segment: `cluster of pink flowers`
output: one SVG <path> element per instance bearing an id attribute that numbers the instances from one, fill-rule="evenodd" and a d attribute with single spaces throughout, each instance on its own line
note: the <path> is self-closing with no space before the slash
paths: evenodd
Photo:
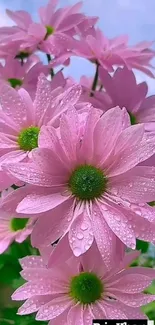
<path id="1" fill-rule="evenodd" d="M 35 23 L 26 11 L 13 12 L 7 9 L 8 16 L 16 23 L 14 27 L 0 27 L 0 56 L 5 62 L 0 65 L 0 187 L 1 194 L 0 209 L 0 253 L 3 253 L 14 240 L 20 243 L 31 234 L 31 244 L 39 249 L 41 256 L 29 256 L 20 260 L 23 270 L 21 274 L 27 283 L 17 289 L 12 298 L 16 300 L 27 300 L 19 310 L 20 315 L 37 312 L 36 320 L 50 320 L 49 325 L 88 325 L 95 319 L 146 319 L 139 307 L 155 300 L 155 296 L 143 293 L 155 277 L 155 269 L 137 267 L 129 268 L 130 264 L 141 253 L 136 250 L 136 238 L 155 244 L 155 210 L 149 203 L 155 201 L 155 96 L 147 96 L 148 87 L 145 82 L 137 84 L 133 69 L 138 69 L 154 78 L 151 60 L 155 55 L 151 42 L 143 42 L 133 46 L 128 46 L 128 36 L 122 36 L 109 39 L 96 27 L 97 17 L 88 17 L 80 12 L 81 2 L 72 6 L 56 9 L 58 0 L 50 0 L 46 7 L 39 9 L 40 22 Z M 83 75 L 79 84 L 71 78 L 64 77 L 61 67 L 69 64 L 71 56 L 80 56 L 90 61 L 96 68 L 95 76 L 92 80 Z M 47 55 L 48 64 L 42 64 L 38 52 Z M 127 248 L 134 251 L 126 254 Z M 55 75 L 55 66 L 58 71 Z"/>

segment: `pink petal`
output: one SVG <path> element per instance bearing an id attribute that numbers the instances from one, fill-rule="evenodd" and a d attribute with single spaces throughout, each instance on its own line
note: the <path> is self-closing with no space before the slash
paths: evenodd
<path id="1" fill-rule="evenodd" d="M 40 119 L 41 119 L 44 112 L 46 112 L 47 109 L 50 103 L 51 93 L 51 87 L 50 82 L 46 79 L 45 75 L 41 74 L 38 79 L 37 89 L 36 91 L 36 95 L 34 103 L 35 111 L 35 115 L 36 123 L 39 124 Z"/>
<path id="2" fill-rule="evenodd" d="M 12 175 L 18 179 L 22 181 L 30 184 L 35 185 L 42 187 L 51 187 L 57 185 L 59 186 L 64 184 L 64 178 L 61 176 L 54 176 L 49 173 L 40 170 L 35 164 L 29 163 L 21 163 L 19 164 L 12 163 L 8 164 L 4 164 L 3 166 L 3 169 L 7 171 Z"/>
<path id="3" fill-rule="evenodd" d="M 134 231 L 133 231 L 131 223 L 129 222 L 127 218 L 121 211 L 118 205 L 118 210 L 117 207 L 111 205 L 113 204 L 111 202 L 110 205 L 104 205 L 104 202 L 103 205 L 101 203 L 99 207 L 101 211 L 103 216 L 107 223 L 110 228 L 121 241 L 126 245 L 134 249 L 136 245 L 136 240 Z"/>
<path id="4" fill-rule="evenodd" d="M 5 113 L 15 122 L 17 126 L 17 130 L 22 127 L 23 128 L 29 126 L 29 122 L 27 118 L 27 106 L 26 102 L 24 102 L 23 98 L 21 98 L 17 91 L 10 86 L 6 84 L 4 84 L 0 89 L 0 103 Z"/>
<path id="5" fill-rule="evenodd" d="M 113 157 L 113 161 L 114 161 L 108 170 L 108 175 L 111 176 L 115 176 L 119 174 L 121 174 L 129 170 L 137 165 L 141 162 L 144 161 L 150 157 L 155 153 L 155 144 L 154 137 L 146 135 L 145 133 L 143 136 L 144 128 L 143 130 L 143 125 L 136 125 L 128 128 L 123 131 L 118 140 L 116 144 L 116 153 Z"/>
<path id="6" fill-rule="evenodd" d="M 114 290 L 112 290 L 111 296 L 112 296 L 119 300 L 123 303 L 129 306 L 134 307 L 139 307 L 143 305 L 145 305 L 155 300 L 155 295 L 145 294 L 140 293 L 134 294 L 121 293 L 121 292 Z"/>
<path id="7" fill-rule="evenodd" d="M 114 248 L 115 236 L 105 221 L 101 212 L 98 208 L 94 203 L 93 207 L 92 220 L 92 227 L 94 235 L 97 245 L 102 257 L 105 264 L 106 264 L 107 268 L 111 268 L 114 262 L 115 251 Z"/>
<path id="8" fill-rule="evenodd" d="M 65 179 L 65 173 L 67 180 L 68 172 L 67 175 L 66 172 L 65 166 L 63 163 L 59 158 L 53 151 L 46 148 L 42 148 L 34 150 L 33 149 L 32 154 L 33 161 L 40 169 L 40 170 L 45 172 L 49 174 L 53 174 L 55 176 L 61 176 L 62 174 L 62 180 Z"/>
<path id="9" fill-rule="evenodd" d="M 58 207 L 47 213 L 46 214 L 46 215 L 39 218 L 37 223 L 36 224 L 32 234 L 32 245 L 36 246 L 37 247 L 41 245 L 42 244 L 50 244 L 54 242 L 62 236 L 66 231 L 71 221 L 73 213 L 72 209 L 73 209 L 71 200 L 67 200 L 67 202 L 61 203 Z"/>
<path id="10" fill-rule="evenodd" d="M 49 325 L 67 325 L 67 324 L 66 320 L 67 322 L 67 317 L 69 308 L 66 310 L 61 314 L 55 318 L 51 320 L 48 324 Z"/>
<path id="11" fill-rule="evenodd" d="M 77 304 L 70 309 L 68 313 L 67 320 L 68 325 L 84 325 L 83 316 L 83 306 L 78 303 L 79 304 Z"/>
<path id="12" fill-rule="evenodd" d="M 40 308 L 39 311 L 36 316 L 36 320 L 50 320 L 57 317 L 58 316 L 64 312 L 67 308 L 72 306 L 72 300 L 67 296 L 63 296 L 54 299 L 45 305 Z"/>
<path id="13" fill-rule="evenodd" d="M 65 148 L 66 153 L 70 158 L 70 160 L 76 161 L 77 142 L 79 138 L 79 123 L 77 111 L 73 108 L 71 109 L 69 109 L 66 115 L 64 114 L 61 119 L 60 124 L 60 130 L 61 138 Z"/>
<path id="14" fill-rule="evenodd" d="M 140 251 L 133 251 L 135 252 L 126 253 L 123 260 L 120 265 L 120 269 L 125 269 L 130 266 L 131 263 L 139 257 L 140 253 Z"/>
<path id="15" fill-rule="evenodd" d="M 18 315 L 25 315 L 33 313 L 37 311 L 38 311 L 39 308 L 43 305 L 52 300 L 53 296 L 51 295 L 46 295 L 48 296 L 44 295 L 46 296 L 35 296 L 28 299 L 18 310 Z"/>
<path id="16" fill-rule="evenodd" d="M 28 12 L 21 10 L 14 12 L 10 10 L 7 9 L 6 12 L 9 17 L 22 29 L 24 29 L 28 28 L 29 25 L 32 21 L 30 14 Z"/>
<path id="17" fill-rule="evenodd" d="M 42 194 L 30 194 L 25 197 L 18 205 L 16 211 L 19 213 L 33 214 L 45 212 L 51 210 L 60 205 L 64 202 L 68 200 L 69 200 L 70 197 L 65 195 L 63 195 L 63 191 L 62 193 L 54 193 L 48 194 L 48 193 L 44 195 Z"/>
<path id="18" fill-rule="evenodd" d="M 56 110 L 54 112 L 53 117 L 51 121 L 51 123 L 54 123 L 59 118 L 61 114 L 67 111 L 68 109 L 73 107 L 78 101 L 82 93 L 82 89 L 81 85 L 74 85 L 65 91 L 62 98 L 59 102 L 57 102 Z"/>
<path id="19" fill-rule="evenodd" d="M 25 152 L 22 150 L 15 150 L 17 151 L 12 151 L 4 155 L 0 158 L 0 167 L 2 164 L 6 164 L 17 163 L 23 160 L 27 157 L 27 152 Z"/>
<path id="20" fill-rule="evenodd" d="M 59 27 L 59 31 L 61 32 L 65 32 L 76 26 L 81 22 L 83 21 L 83 15 L 79 13 L 80 14 L 76 13 L 74 15 L 73 13 L 70 17 L 66 17 L 60 24 Z"/>
<path id="21" fill-rule="evenodd" d="M 138 320 L 142 319 L 145 320 L 143 319 L 148 319 L 148 317 L 141 312 L 140 308 L 135 308 L 127 306 L 123 304 L 119 303 L 119 306 L 121 307 L 119 307 L 122 311 L 123 312 L 125 313 L 128 319 L 140 319 Z"/>
<path id="22" fill-rule="evenodd" d="M 0 254 L 3 254 L 8 248 L 14 239 L 14 238 L 10 236 L 9 238 L 5 238 L 2 240 L 0 240 Z"/>
<path id="23" fill-rule="evenodd" d="M 55 282 L 52 281 L 52 279 L 47 280 L 43 279 L 40 279 L 39 284 L 39 286 L 37 281 L 34 281 L 28 282 L 20 287 L 13 293 L 12 298 L 14 300 L 24 300 L 32 297 L 36 295 L 43 295 L 59 294 L 63 292 L 61 291 L 60 293 L 60 290 L 55 283 Z M 63 291 L 63 288 L 62 289 Z"/>
<path id="24" fill-rule="evenodd" d="M 116 107 L 109 110 L 105 113 L 103 115 L 99 120 L 95 128 L 94 135 L 94 158 L 96 163 L 98 164 L 102 164 L 109 156 L 116 143 L 118 137 L 124 127 L 124 112 L 118 107 Z M 112 134 L 111 130 L 113 130 Z"/>
<path id="25" fill-rule="evenodd" d="M 69 232 L 69 242 L 75 256 L 78 256 L 84 253 L 89 249 L 93 242 L 94 238 L 91 225 L 91 222 L 87 212 L 86 209 L 81 213 L 81 214 L 76 217 L 71 226 Z"/>
<path id="26" fill-rule="evenodd" d="M 47 267 L 41 268 L 36 268 L 38 267 L 34 268 L 35 267 L 31 268 L 26 268 L 20 272 L 20 274 L 23 278 L 24 280 L 29 281 L 34 281 L 35 278 L 35 281 L 39 281 L 43 279 L 46 280 L 48 280 L 49 279 L 51 274 L 51 270 L 46 268 Z"/>
<path id="27" fill-rule="evenodd" d="M 120 279 L 117 280 L 119 281 L 109 283 L 107 286 L 108 290 L 108 292 L 112 292 L 114 290 L 112 289 L 127 293 L 140 293 L 151 284 L 152 281 L 153 280 L 148 277 L 144 275 L 136 274 L 134 274 L 130 273 L 132 274 L 121 276 L 120 274 Z"/>
<path id="28" fill-rule="evenodd" d="M 23 269 L 38 268 L 44 268 L 45 266 L 44 262 L 41 256 L 27 256 L 19 260 L 20 262 L 20 264 Z"/>
<path id="29" fill-rule="evenodd" d="M 38 42 L 42 40 L 42 38 L 43 40 L 46 34 L 46 30 L 45 26 L 41 25 L 43 24 L 35 23 L 31 23 L 29 26 L 28 31 L 28 35 L 32 36 L 34 38 L 34 42 Z"/>
<path id="30" fill-rule="evenodd" d="M 70 172 L 70 161 L 66 155 L 63 149 L 62 144 L 59 139 L 58 136 L 56 129 L 53 127 L 44 127 L 44 125 L 41 129 L 39 136 L 39 147 L 42 148 L 46 148 L 52 150 L 56 157 L 57 155 L 58 159 L 59 160 L 65 165 L 65 169 L 66 167 Z"/>
<path id="31" fill-rule="evenodd" d="M 137 204 L 154 201 L 155 199 L 155 185 L 154 174 L 154 170 L 152 170 L 152 178 L 151 175 L 151 167 L 146 167 L 146 171 L 140 170 L 138 170 L 142 168 L 141 167 L 137 167 L 124 174 L 114 177 L 112 177 L 109 181 L 109 191 L 113 194 L 126 200 L 130 200 L 130 202 L 137 203 Z M 148 175 L 147 173 L 148 170 Z"/>
<path id="32" fill-rule="evenodd" d="M 72 256 L 72 250 L 69 244 L 68 235 L 67 233 L 66 235 L 61 238 L 52 252 L 49 258 L 48 265 L 49 268 L 53 267 L 53 266 L 66 261 Z M 65 246 L 65 250 L 64 248 Z"/>
<path id="33" fill-rule="evenodd" d="M 0 191 L 2 191 L 10 187 L 15 181 L 16 180 L 12 177 L 6 174 L 5 172 L 1 171 L 0 172 Z"/>
<path id="34" fill-rule="evenodd" d="M 108 319 L 128 319 L 128 318 L 126 314 L 122 308 L 120 307 L 122 307 L 120 303 L 112 301 L 113 302 L 106 302 L 102 304 L 101 305 L 100 303 L 101 309 L 103 304 L 103 307 L 105 311 L 107 320 Z"/>
<path id="35" fill-rule="evenodd" d="M 94 132 L 94 130 L 98 120 L 99 120 L 100 116 L 100 112 L 92 108 L 89 113 L 86 122 L 82 143 L 80 151 L 80 159 L 82 163 L 87 161 L 87 163 L 91 163 L 93 158 L 94 150 L 94 143 L 93 138 L 95 130 Z M 87 154 L 87 159 L 86 156 L 86 152 Z"/>

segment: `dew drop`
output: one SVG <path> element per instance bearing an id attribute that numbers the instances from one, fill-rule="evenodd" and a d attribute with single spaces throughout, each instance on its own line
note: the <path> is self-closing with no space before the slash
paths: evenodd
<path id="1" fill-rule="evenodd" d="M 85 230 L 84 231 L 88 229 L 88 224 L 86 223 L 82 223 L 81 228 L 81 230 Z"/>
<path id="2" fill-rule="evenodd" d="M 80 241 L 81 240 L 85 237 L 84 236 L 83 234 L 79 232 L 78 234 L 77 232 L 77 237 Z"/>
<path id="3" fill-rule="evenodd" d="M 81 255 L 81 249 L 79 247 L 75 247 L 74 250 L 74 255 L 77 256 Z"/>

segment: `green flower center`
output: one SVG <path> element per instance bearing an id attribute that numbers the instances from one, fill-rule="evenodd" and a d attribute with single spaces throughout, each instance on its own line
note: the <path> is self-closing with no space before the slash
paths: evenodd
<path id="1" fill-rule="evenodd" d="M 153 202 L 149 202 L 148 204 L 153 207 L 155 206 L 155 201 L 151 201 Z"/>
<path id="2" fill-rule="evenodd" d="M 18 138 L 18 143 L 21 149 L 25 151 L 30 151 L 35 148 L 38 147 L 38 139 L 39 131 L 40 131 L 39 127 L 30 127 L 23 130 L 22 130 Z"/>
<path id="3" fill-rule="evenodd" d="M 54 28 L 52 26 L 48 25 L 46 27 L 46 34 L 45 39 L 49 38 L 47 37 L 53 34 L 54 32 Z"/>
<path id="4" fill-rule="evenodd" d="M 13 78 L 9 78 L 8 80 L 10 84 L 13 88 L 16 88 L 18 86 L 22 86 L 22 82 L 23 84 L 22 80 Z"/>
<path id="5" fill-rule="evenodd" d="M 138 124 L 137 123 L 136 117 L 132 114 L 133 113 L 128 112 L 128 113 L 130 117 L 131 126 L 132 125 Z"/>
<path id="6" fill-rule="evenodd" d="M 83 200 L 92 200 L 96 198 L 99 198 L 104 192 L 106 188 L 107 180 L 105 176 L 102 171 L 100 169 L 90 165 L 81 165 L 75 169 L 71 175 L 68 184 L 71 191 L 73 195 L 75 195 L 78 199 Z"/>
<path id="7" fill-rule="evenodd" d="M 10 226 L 12 231 L 16 231 L 24 229 L 27 224 L 29 219 L 25 218 L 22 219 L 18 218 L 13 218 L 11 221 Z"/>
<path id="8" fill-rule="evenodd" d="M 70 285 L 70 294 L 73 299 L 75 299 L 76 302 L 80 302 L 82 304 L 90 304 L 95 302 L 100 299 L 103 292 L 103 285 L 102 281 L 93 273 L 86 272 L 79 274 L 79 275 L 72 278 Z"/>
<path id="9" fill-rule="evenodd" d="M 21 59 L 22 60 L 27 59 L 30 55 L 30 53 L 22 51 L 18 53 L 15 58 L 17 59 Z"/>

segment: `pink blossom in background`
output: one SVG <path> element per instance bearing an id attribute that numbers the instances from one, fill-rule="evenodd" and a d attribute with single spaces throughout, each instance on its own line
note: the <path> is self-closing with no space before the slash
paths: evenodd
<path id="1" fill-rule="evenodd" d="M 6 84 L 0 85 L 0 102 L 2 109 L 0 112 L 0 126 L 1 130 L 0 135 L 0 169 L 2 172 L 1 165 L 5 162 L 14 162 L 16 163 L 28 159 L 31 155 L 31 150 L 38 146 L 38 136 L 42 125 L 46 125 L 50 122 L 52 124 L 57 123 L 62 112 L 66 111 L 66 110 L 77 102 L 81 94 L 81 86 L 75 85 L 66 90 L 63 90 L 65 84 L 65 80 L 60 72 L 54 78 L 52 82 L 49 82 L 43 74 L 39 78 L 36 95 L 34 102 L 33 103 L 28 93 L 24 89 L 20 89 L 18 92 L 10 86 Z M 1 179 L 0 184 L 2 189 L 12 185 L 12 177 L 9 184 L 8 176 L 5 173 L 1 172 Z"/>
<path id="2" fill-rule="evenodd" d="M 125 67 L 123 68 L 118 68 L 112 77 L 105 69 L 100 68 L 99 72 L 100 82 L 103 86 L 104 90 L 99 92 L 95 90 L 94 95 L 91 99 L 92 104 L 96 107 L 101 109 L 105 112 L 108 108 L 109 109 L 118 105 L 121 108 L 126 108 L 130 116 L 131 122 L 132 124 L 141 123 L 145 123 L 145 129 L 149 131 L 155 130 L 155 97 L 154 95 L 147 97 L 148 87 L 146 82 L 144 82 L 137 84 L 135 76 L 133 72 Z"/>
<path id="3" fill-rule="evenodd" d="M 153 42 L 144 42 L 140 43 L 135 46 L 128 46 L 128 36 L 125 35 L 113 38 L 114 39 L 109 39 L 103 34 L 101 30 L 97 29 L 98 30 L 92 29 L 92 34 L 88 34 L 84 37 L 82 37 L 78 40 L 75 41 L 75 48 L 73 52 L 77 55 L 86 58 L 95 63 L 97 62 L 100 65 L 105 69 L 110 72 L 114 71 L 114 65 L 121 66 L 125 66 L 129 69 L 135 68 L 147 74 L 152 77 L 155 77 L 152 71 L 152 66 L 150 62 L 153 57 L 154 59 L 155 53 L 151 48 Z"/>
<path id="4" fill-rule="evenodd" d="M 39 75 L 43 73 L 47 75 L 49 73 L 49 69 L 48 66 L 43 65 L 43 63 L 36 56 L 32 56 L 22 65 L 21 66 L 21 62 L 13 58 L 9 58 L 5 60 L 5 65 L 0 64 L 0 82 L 5 82 L 9 83 L 12 87 L 17 89 L 22 88 L 23 88 L 28 91 L 30 96 L 34 99 L 35 94 Z"/>
<path id="5" fill-rule="evenodd" d="M 155 140 L 153 136 L 145 134 L 143 124 L 130 126 L 129 116 L 126 111 L 116 107 L 101 115 L 100 111 L 92 108 L 88 113 L 77 113 L 75 109 L 68 110 L 61 118 L 59 131 L 52 127 L 42 127 L 39 137 L 39 148 L 32 151 L 32 161 L 28 163 L 3 163 L 4 168 L 15 177 L 30 185 L 8 196 L 4 202 L 3 208 L 7 211 L 13 205 L 18 213 L 33 214 L 38 214 L 38 220 L 32 234 L 32 244 L 37 247 L 54 242 L 68 232 L 70 245 L 75 255 L 79 256 L 88 250 L 95 239 L 106 265 L 110 265 L 116 236 L 126 245 L 134 249 L 136 244 L 136 238 L 155 243 L 155 232 L 154 213 L 152 213 L 151 222 L 147 214 L 139 214 L 139 205 L 155 200 L 155 171 L 154 167 L 137 166 L 155 153 Z M 45 213 L 45 218 L 39 217 L 40 213 Z M 133 209 L 133 205 L 137 205 L 137 211 Z"/>
<path id="6" fill-rule="evenodd" d="M 10 213 L 5 213 L 0 207 L 0 254 L 2 254 L 12 243 L 14 241 L 21 243 L 31 234 L 35 220 L 35 218 L 29 219 L 25 218 L 19 219 L 17 214 L 15 212 L 13 215 Z M 3 191 L 1 194 L 0 202 L 0 206 L 1 205 L 4 198 L 7 194 L 8 191 Z M 12 191 L 10 190 L 9 190 L 10 193 Z"/>
<path id="7" fill-rule="evenodd" d="M 47 257 L 32 256 L 21 259 L 20 262 L 23 269 L 21 273 L 22 277 L 28 282 L 21 287 L 18 288 L 12 296 L 13 300 L 27 300 L 18 310 L 18 314 L 23 315 L 37 312 L 36 320 L 50 320 L 49 325 L 60 324 L 69 324 L 82 325 L 91 324 L 93 319 L 148 319 L 141 311 L 140 307 L 145 304 L 155 300 L 155 295 L 145 294 L 142 291 L 151 284 L 155 276 L 155 270 L 148 268 L 138 267 L 128 268 L 132 261 L 138 256 L 138 252 L 126 254 L 124 260 L 120 263 L 117 262 L 114 267 L 108 271 L 95 244 L 80 258 L 72 257 L 61 264 L 54 265 L 53 268 L 47 268 L 46 263 Z"/>
<path id="8" fill-rule="evenodd" d="M 18 11 L 14 12 L 10 10 L 6 10 L 8 15 L 17 25 L 12 27 L 0 27 L 0 38 L 2 44 L 10 44 L 11 47 L 12 42 L 21 41 L 20 48 L 21 52 L 26 49 L 31 52 L 35 49 L 40 49 L 46 53 L 53 54 L 55 55 L 62 52 L 66 51 L 71 45 L 71 37 L 76 34 L 75 27 L 82 23 L 80 29 L 87 30 L 96 23 L 97 19 L 96 17 L 90 18 L 78 12 L 82 5 L 82 2 L 79 2 L 75 5 L 62 8 L 56 9 L 58 2 L 57 0 L 49 0 L 49 1 L 46 7 L 42 7 L 39 9 L 40 23 L 33 22 L 33 21 L 29 13 L 24 11 Z"/>

